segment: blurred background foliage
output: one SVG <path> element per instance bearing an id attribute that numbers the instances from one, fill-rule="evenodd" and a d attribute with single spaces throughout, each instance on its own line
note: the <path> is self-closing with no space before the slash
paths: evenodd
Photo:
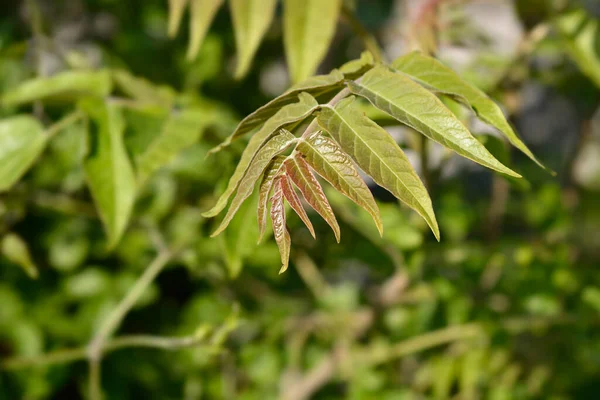
<path id="1" fill-rule="evenodd" d="M 320 240 L 314 241 L 296 219 L 292 218 L 292 268 L 279 276 L 279 254 L 271 239 L 257 246 L 254 207 L 249 203 L 222 237 L 208 238 L 215 222 L 199 216 L 224 188 L 244 145 L 208 158 L 206 152 L 232 131 L 238 120 L 289 87 L 281 34 L 281 10 L 277 12 L 246 78 L 234 80 L 235 46 L 228 8 L 220 10 L 196 58 L 186 61 L 187 33 L 168 39 L 166 0 L 7 0 L 0 7 L 0 92 L 5 96 L 27 80 L 71 71 L 108 70 L 114 83 L 110 100 L 123 106 L 126 151 L 134 162 L 140 183 L 131 224 L 114 250 L 107 251 L 107 238 L 94 207 L 81 162 L 91 147 L 87 140 L 88 121 L 74 118 L 71 124 L 52 125 L 74 111 L 73 98 L 6 102 L 0 110 L 3 122 L 18 113 L 29 113 L 45 126 L 56 127 L 45 151 L 21 180 L 0 198 L 0 399 L 82 398 L 89 374 L 84 361 L 19 368 L 14 361 L 86 345 L 103 320 L 130 288 L 165 243 L 180 249 L 126 318 L 118 333 L 186 337 L 204 329 L 217 332 L 234 318 L 234 326 L 204 345 L 170 351 L 136 348 L 115 350 L 103 359 L 102 385 L 107 399 L 339 399 L 593 399 L 600 391 L 600 202 L 600 7 L 598 1 L 494 0 L 359 0 L 346 2 L 363 26 L 375 35 L 389 60 L 417 47 L 430 51 L 499 101 L 533 152 L 559 175 L 552 177 L 506 146 L 492 128 L 476 122 L 464 108 L 450 104 L 492 152 L 526 177 L 526 183 L 507 180 L 431 145 L 424 163 L 415 134 L 376 115 L 402 145 L 428 183 L 443 237 L 438 244 L 422 220 L 375 187 L 386 231 L 381 239 L 367 216 L 334 192 L 328 194 L 343 226 L 342 243 L 338 246 L 322 220 L 313 219 Z M 194 123 L 184 143 L 165 159 L 147 158 L 173 108 L 189 112 Z M 364 44 L 343 18 L 321 69 L 322 73 L 360 55 Z"/>

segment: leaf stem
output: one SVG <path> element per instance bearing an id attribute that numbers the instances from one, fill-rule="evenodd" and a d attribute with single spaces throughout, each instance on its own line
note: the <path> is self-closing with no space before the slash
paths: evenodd
<path id="1" fill-rule="evenodd" d="M 81 110 L 77 110 L 71 113 L 70 113 L 55 123 L 50 126 L 46 131 L 49 138 L 53 138 L 57 134 L 63 130 L 76 122 L 80 119 L 82 119 L 85 115 Z"/>

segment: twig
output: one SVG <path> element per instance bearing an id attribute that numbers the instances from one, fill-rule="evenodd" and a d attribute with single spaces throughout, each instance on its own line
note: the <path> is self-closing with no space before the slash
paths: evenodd
<path id="1" fill-rule="evenodd" d="M 84 117 L 86 115 L 81 111 L 77 110 L 67 115 L 46 129 L 46 133 L 50 139 L 55 136 L 55 135 Z"/>

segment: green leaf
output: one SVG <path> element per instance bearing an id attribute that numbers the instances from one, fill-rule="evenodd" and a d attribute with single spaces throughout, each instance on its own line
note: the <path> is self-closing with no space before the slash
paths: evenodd
<path id="1" fill-rule="evenodd" d="M 310 78 L 291 88 L 283 94 L 258 109 L 243 119 L 239 124 L 234 131 L 223 143 L 211 150 L 211 154 L 221 150 L 232 143 L 232 141 L 242 136 L 251 131 L 278 112 L 282 107 L 295 102 L 300 94 L 304 92 L 315 97 L 327 92 L 342 88 L 343 87 L 344 77 L 338 70 L 333 70 L 330 74 L 315 76 Z"/>
<path id="2" fill-rule="evenodd" d="M 290 104 L 283 107 L 278 111 L 269 119 L 265 123 L 259 131 L 253 135 L 245 149 L 224 193 L 221 196 L 213 207 L 202 215 L 208 218 L 213 217 L 220 213 L 226 206 L 229 198 L 236 189 L 256 153 L 272 134 L 288 124 L 300 121 L 312 114 L 319 106 L 315 99 L 307 93 L 300 93 L 298 103 Z"/>
<path id="3" fill-rule="evenodd" d="M 45 148 L 47 142 L 48 136 L 44 133 L 43 128 L 37 120 L 29 116 L 15 116 L 7 119 L 0 120 L 0 192 L 9 190 L 25 173 L 42 153 Z"/>
<path id="4" fill-rule="evenodd" d="M 188 60 L 192 60 L 196 58 L 209 28 L 216 14 L 223 2 L 223 0 L 191 0 L 190 31 L 190 40 L 187 55 Z"/>
<path id="5" fill-rule="evenodd" d="M 340 240 L 340 229 L 333 211 L 325 195 L 321 186 L 316 178 L 313 174 L 307 162 L 303 159 L 301 155 L 297 154 L 284 162 L 286 172 L 289 177 L 300 190 L 308 204 L 323 217 L 324 220 L 330 225 L 334 232 L 338 244 Z"/>
<path id="6" fill-rule="evenodd" d="M 169 163 L 181 151 L 189 147 L 197 142 L 203 132 L 207 122 L 204 112 L 198 109 L 186 109 L 181 111 L 175 111 L 166 121 L 159 136 L 154 139 L 143 153 L 137 157 L 136 161 L 138 180 L 140 183 L 145 181 L 149 177 L 159 168 Z"/>
<path id="7" fill-rule="evenodd" d="M 325 56 L 334 35 L 342 2 L 341 0 L 284 0 L 284 41 L 287 60 L 291 78 L 293 82 L 299 82 L 314 74 L 318 66 Z"/>
<path id="8" fill-rule="evenodd" d="M 36 279 L 39 275 L 38 270 L 32 259 L 27 243 L 19 236 L 13 233 L 7 233 L 2 239 L 0 243 L 0 250 L 3 256 L 13 263 L 21 267 L 30 278 Z"/>
<path id="9" fill-rule="evenodd" d="M 298 143 L 297 150 L 302 153 L 307 163 L 321 176 L 330 183 L 333 187 L 363 208 L 372 216 L 377 228 L 381 235 L 383 234 L 383 227 L 377 204 L 374 199 L 372 194 L 365 182 L 364 182 L 349 156 L 345 153 L 335 141 L 317 132 L 307 139 Z"/>
<path id="10" fill-rule="evenodd" d="M 563 37 L 567 50 L 582 71 L 587 76 L 600 88 L 600 20 L 592 18 L 582 9 L 576 9 L 558 17 L 555 21 L 556 26 Z"/>
<path id="11" fill-rule="evenodd" d="M 130 97 L 143 102 L 160 105 L 165 108 L 171 108 L 175 100 L 175 93 L 169 86 L 158 86 L 147 80 L 135 76 L 124 70 L 116 70 L 112 72 L 112 76 L 118 89 Z"/>
<path id="12" fill-rule="evenodd" d="M 313 237 L 316 239 L 316 235 L 314 229 L 310 220 L 296 192 L 293 186 L 290 182 L 287 174 L 283 174 L 279 179 L 285 199 L 287 200 L 291 207 L 305 224 Z"/>
<path id="13" fill-rule="evenodd" d="M 540 166 L 545 168 L 536 158 L 514 131 L 506 119 L 500 107 L 481 90 L 462 79 L 458 74 L 435 59 L 419 52 L 413 52 L 399 58 L 392 63 L 393 67 L 409 76 L 429 89 L 452 97 L 456 100 L 472 108 L 481 120 L 493 126 L 502 132 L 510 142 Z"/>
<path id="14" fill-rule="evenodd" d="M 282 266 L 279 273 L 283 273 L 287 270 L 289 263 L 291 240 L 286 224 L 286 219 L 285 206 L 283 196 L 283 192 L 280 180 L 277 179 L 274 185 L 274 193 L 272 199 L 272 205 L 270 213 L 271 217 L 274 236 L 280 252 Z"/>
<path id="15" fill-rule="evenodd" d="M 424 218 L 439 241 L 439 229 L 428 193 L 406 156 L 397 144 L 386 131 L 364 115 L 354 104 L 355 98 L 351 97 L 341 101 L 335 108 L 324 108 L 317 117 L 318 124 L 333 137 L 345 152 L 349 154 L 362 169 L 373 178 L 375 182 L 392 193 L 396 197 L 412 208 Z"/>
<path id="16" fill-rule="evenodd" d="M 226 215 L 218 228 L 211 236 L 214 237 L 223 231 L 227 226 L 244 201 L 252 194 L 256 182 L 263 173 L 273 158 L 280 154 L 298 140 L 290 133 L 282 128 L 276 135 L 272 138 L 257 152 L 239 185 L 238 190 Z"/>
<path id="17" fill-rule="evenodd" d="M 267 208 L 270 194 L 276 177 L 280 175 L 285 157 L 283 156 L 276 156 L 265 171 L 262 181 L 259 188 L 259 197 L 257 209 L 257 213 L 259 232 L 259 236 L 258 241 L 261 241 L 266 228 Z"/>
<path id="18" fill-rule="evenodd" d="M 86 96 L 105 97 L 109 95 L 112 89 L 112 83 L 109 71 L 83 71 L 73 70 L 60 73 L 50 77 L 40 77 L 29 80 L 9 91 L 2 96 L 2 102 L 4 106 L 15 106 L 52 97 L 65 97 L 68 99 L 75 99 Z"/>
<path id="19" fill-rule="evenodd" d="M 463 156 L 489 168 L 508 175 L 521 178 L 521 176 L 498 161 L 485 148 L 435 95 L 410 79 L 405 75 L 391 71 L 387 67 L 378 66 L 365 74 L 360 83 L 352 82 L 348 83 L 351 92 L 368 99 L 373 105 L 389 114 L 401 122 L 448 148 Z"/>
<path id="20" fill-rule="evenodd" d="M 109 248 L 113 248 L 119 241 L 127 226 L 135 200 L 136 190 L 136 182 L 133 168 L 129 159 L 123 142 L 124 124 L 122 112 L 118 106 L 109 102 L 87 100 L 80 105 L 89 114 L 96 127 L 95 131 L 91 131 L 90 152 L 84 163 L 84 168 L 91 193 L 108 236 Z"/>
<path id="21" fill-rule="evenodd" d="M 271 24 L 277 4 L 277 0 L 230 0 L 230 5 L 235 35 L 237 53 L 238 61 L 235 75 L 238 79 L 244 77 L 247 73 L 256 52 L 264 36 Z"/>
<path id="22" fill-rule="evenodd" d="M 346 79 L 356 79 L 374 67 L 375 61 L 372 53 L 368 51 L 364 51 L 359 59 L 352 60 L 342 65 L 339 69 L 344 75 Z"/>
<path id="23" fill-rule="evenodd" d="M 172 38 L 176 36 L 179 29 L 184 12 L 188 2 L 188 0 L 169 0 L 169 5 L 168 28 L 168 36 Z"/>

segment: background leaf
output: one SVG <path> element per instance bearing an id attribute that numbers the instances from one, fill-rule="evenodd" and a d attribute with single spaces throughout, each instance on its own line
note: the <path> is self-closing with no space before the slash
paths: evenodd
<path id="1" fill-rule="evenodd" d="M 8 190 L 20 179 L 36 160 L 45 148 L 48 138 L 39 122 L 35 118 L 27 116 L 15 116 L 6 119 L 0 120 L 0 192 Z"/>
<path id="2" fill-rule="evenodd" d="M 0 241 L 0 248 L 2 255 L 12 262 L 21 267 L 30 278 L 37 278 L 39 274 L 37 267 L 33 261 L 27 244 L 21 237 L 14 233 L 10 233 L 3 236 Z"/>
<path id="3" fill-rule="evenodd" d="M 82 102 L 82 107 L 90 116 L 95 126 L 90 133 L 90 152 L 84 163 L 85 172 L 90 190 L 103 223 L 108 237 L 108 247 L 113 248 L 120 240 L 128 224 L 135 200 L 136 192 L 136 184 L 134 171 L 123 143 L 124 123 L 122 111 L 117 105 L 101 101 L 90 101 Z"/>
<path id="4" fill-rule="evenodd" d="M 288 65 L 292 82 L 299 82 L 314 74 L 318 66 L 324 57 L 334 36 L 342 1 L 338 0 L 323 1 L 319 0 L 284 0 L 284 41 Z"/>
<path id="5" fill-rule="evenodd" d="M 168 20 L 168 34 L 171 38 L 175 37 L 180 27 L 182 18 L 186 7 L 189 0 L 168 0 L 169 7 Z"/>
<path id="6" fill-rule="evenodd" d="M 199 52 L 207 32 L 216 14 L 224 0 L 189 0 L 190 2 L 191 13 L 190 20 L 190 40 L 187 53 L 188 60 L 192 60 L 196 58 Z"/>

